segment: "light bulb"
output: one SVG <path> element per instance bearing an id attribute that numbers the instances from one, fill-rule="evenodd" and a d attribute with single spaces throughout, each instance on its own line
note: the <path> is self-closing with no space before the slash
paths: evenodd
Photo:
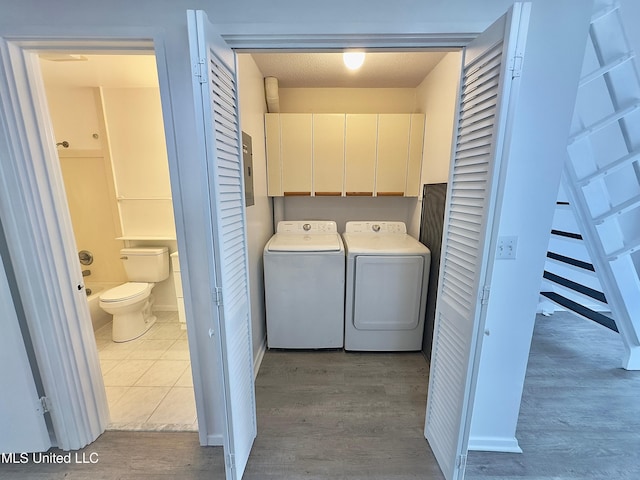
<path id="1" fill-rule="evenodd" d="M 357 51 L 349 51 L 343 53 L 343 60 L 346 67 L 351 70 L 355 70 L 361 67 L 364 62 L 365 56 L 365 52 Z"/>

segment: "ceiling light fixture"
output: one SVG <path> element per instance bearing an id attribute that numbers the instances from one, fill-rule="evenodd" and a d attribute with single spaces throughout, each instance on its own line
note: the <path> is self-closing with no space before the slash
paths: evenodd
<path id="1" fill-rule="evenodd" d="M 359 68 L 363 65 L 365 57 L 365 52 L 359 51 L 344 51 L 343 54 L 343 61 L 346 67 L 351 70 L 355 70 Z"/>

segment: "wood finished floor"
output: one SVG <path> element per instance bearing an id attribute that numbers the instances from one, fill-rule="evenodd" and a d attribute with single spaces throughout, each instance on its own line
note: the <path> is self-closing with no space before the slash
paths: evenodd
<path id="1" fill-rule="evenodd" d="M 349 353 L 341 351 L 315 352 L 295 352 L 269 351 L 265 357 L 256 384 L 258 423 L 258 436 L 244 476 L 245 480 L 280 479 L 443 479 L 423 434 L 428 376 L 428 366 L 421 353 Z"/>
<path id="2" fill-rule="evenodd" d="M 534 480 L 637 480 L 640 475 L 640 372 L 621 369 L 624 348 L 618 334 L 594 323 L 565 312 L 546 317 L 538 315 L 524 387 L 523 397 L 516 435 L 524 454 L 469 452 L 466 478 L 473 480 L 523 479 Z"/>
<path id="3" fill-rule="evenodd" d="M 443 479 L 422 434 L 428 368 L 419 354 L 358 354 L 339 352 L 270 352 L 266 354 L 256 385 L 259 432 L 243 480 L 296 479 Z M 517 435 L 524 454 L 469 453 L 467 480 L 511 479 L 546 480 L 575 480 L 582 479 L 635 480 L 640 477 L 640 461 L 636 460 L 640 445 L 640 372 L 628 372 L 619 368 L 623 348 L 617 335 L 603 328 L 564 313 L 538 319 L 533 341 Z M 109 432 L 79 453 L 100 455 L 97 465 L 0 464 L 0 479 L 144 479 L 224 479 L 222 448 L 200 448 L 196 433 Z"/>

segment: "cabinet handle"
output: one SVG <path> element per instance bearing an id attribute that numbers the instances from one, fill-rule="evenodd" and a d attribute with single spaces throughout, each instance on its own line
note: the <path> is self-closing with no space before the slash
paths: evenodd
<path id="1" fill-rule="evenodd" d="M 311 192 L 304 192 L 300 191 L 286 192 L 285 190 L 284 195 L 285 196 L 311 196 Z"/>
<path id="2" fill-rule="evenodd" d="M 315 196 L 342 196 L 342 192 L 315 192 Z"/>
<path id="3" fill-rule="evenodd" d="M 377 196 L 404 196 L 404 192 L 377 192 Z"/>
<path id="4" fill-rule="evenodd" d="M 346 196 L 373 196 L 373 192 L 346 192 Z"/>

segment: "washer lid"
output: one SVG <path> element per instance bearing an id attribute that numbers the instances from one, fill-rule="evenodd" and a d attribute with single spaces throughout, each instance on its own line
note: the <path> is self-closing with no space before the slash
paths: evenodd
<path id="1" fill-rule="evenodd" d="M 149 285 L 148 283 L 140 282 L 129 282 L 110 289 L 106 291 L 99 296 L 99 299 L 104 302 L 113 302 L 127 300 L 144 293 L 148 289 Z"/>
<path id="2" fill-rule="evenodd" d="M 278 233 L 273 236 L 268 245 L 267 250 L 271 252 L 319 252 L 340 251 L 342 247 L 342 243 L 339 234 L 282 234 Z"/>
<path id="3" fill-rule="evenodd" d="M 357 233 L 344 233 L 343 235 L 345 246 L 348 252 L 352 254 L 384 254 L 407 255 L 407 254 L 422 255 L 429 254 L 430 250 L 426 246 L 419 242 L 408 234 L 379 234 Z"/>

